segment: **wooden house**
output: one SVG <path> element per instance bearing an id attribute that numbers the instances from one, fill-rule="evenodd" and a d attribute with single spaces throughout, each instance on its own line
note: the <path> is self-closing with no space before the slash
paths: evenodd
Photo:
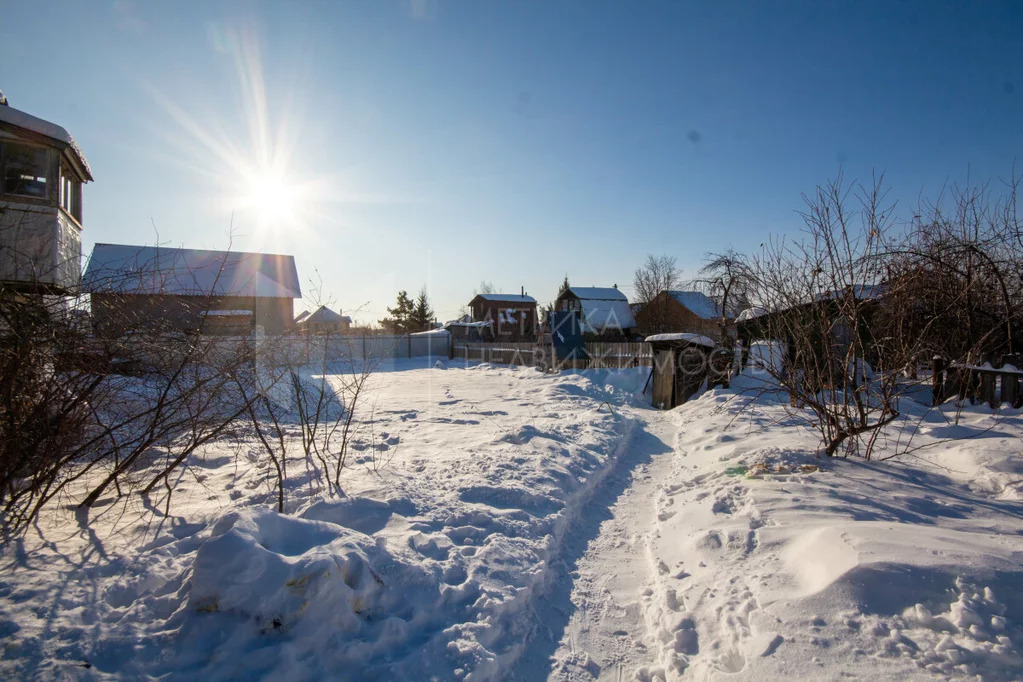
<path id="1" fill-rule="evenodd" d="M 575 319 L 584 333 L 589 336 L 598 336 L 602 338 L 610 338 L 631 339 L 635 331 L 636 323 L 627 297 L 615 287 L 570 287 L 557 298 L 554 305 L 554 311 L 567 311 L 575 313 Z"/>
<path id="2" fill-rule="evenodd" d="M 29 293 L 66 294 L 81 282 L 82 184 L 94 180 L 89 165 L 73 137 L 62 127 L 8 106 L 0 93 L 0 284 L 5 289 Z"/>
<path id="3" fill-rule="evenodd" d="M 314 311 L 301 313 L 294 321 L 295 330 L 305 334 L 322 335 L 337 334 L 347 332 L 351 325 L 351 319 L 332 310 L 324 305 L 322 305 Z"/>
<path id="4" fill-rule="evenodd" d="M 531 341 L 536 338 L 538 325 L 537 314 L 537 305 L 535 299 L 523 293 L 519 295 L 509 294 L 478 294 L 469 303 L 472 321 L 478 323 L 489 323 L 490 333 L 493 338 L 509 341 Z"/>
<path id="5" fill-rule="evenodd" d="M 288 333 L 293 325 L 294 299 L 302 297 L 294 257 L 287 255 L 104 244 L 96 244 L 84 275 L 83 288 L 90 296 L 93 325 L 98 335 L 119 336 L 140 329 L 210 334 L 246 334 L 257 328 L 270 335 Z"/>
<path id="6" fill-rule="evenodd" d="M 664 333 L 692 333 L 717 338 L 721 337 L 721 315 L 720 306 L 708 296 L 697 291 L 664 290 L 657 294 L 652 300 L 641 306 L 635 316 L 639 332 L 644 335 Z M 734 333 L 734 325 L 732 320 L 726 319 L 726 329 Z"/>

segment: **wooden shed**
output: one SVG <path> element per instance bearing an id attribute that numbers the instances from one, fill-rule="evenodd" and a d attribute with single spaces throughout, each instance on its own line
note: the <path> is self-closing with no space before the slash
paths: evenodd
<path id="1" fill-rule="evenodd" d="M 717 382 L 723 370 L 718 364 L 719 354 L 726 360 L 724 372 L 727 372 L 727 352 L 717 354 L 715 341 L 705 336 L 692 333 L 669 333 L 650 336 L 646 340 L 653 348 L 653 379 L 652 404 L 662 409 L 670 409 L 686 402 L 699 390 L 705 381 Z"/>

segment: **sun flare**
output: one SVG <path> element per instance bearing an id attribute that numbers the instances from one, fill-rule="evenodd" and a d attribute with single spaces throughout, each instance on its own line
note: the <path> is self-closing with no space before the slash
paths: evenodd
<path id="1" fill-rule="evenodd" d="M 247 184 L 243 201 L 244 206 L 254 212 L 260 222 L 271 221 L 277 223 L 294 221 L 296 215 L 298 192 L 297 187 L 289 183 L 284 173 L 276 169 L 268 168 L 252 173 L 247 179 Z"/>

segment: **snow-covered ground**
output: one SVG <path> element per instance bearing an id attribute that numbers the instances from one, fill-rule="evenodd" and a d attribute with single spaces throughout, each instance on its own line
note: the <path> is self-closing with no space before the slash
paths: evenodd
<path id="1" fill-rule="evenodd" d="M 814 437 L 786 418 L 784 406 L 719 389 L 670 412 L 653 411 L 638 394 L 648 369 L 553 374 L 488 365 L 465 367 L 409 361 L 374 374 L 369 391 L 373 429 L 362 434 L 345 480 L 347 498 L 327 498 L 295 450 L 287 515 L 271 512 L 276 497 L 253 442 L 233 440 L 213 446 L 181 477 L 168 510 L 139 498 L 93 511 L 90 527 L 71 510 L 56 509 L 0 556 L 0 676 L 9 678 L 330 679 L 586 679 L 835 679 L 840 677 L 1017 679 L 1023 675 L 1023 459 L 1023 421 L 1017 412 L 969 408 L 957 426 L 904 400 L 906 418 L 925 420 L 914 445 L 929 446 L 893 461 L 817 460 Z"/>

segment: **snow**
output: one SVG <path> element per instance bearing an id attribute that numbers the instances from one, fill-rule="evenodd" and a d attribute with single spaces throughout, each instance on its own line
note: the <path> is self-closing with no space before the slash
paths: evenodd
<path id="1" fill-rule="evenodd" d="M 619 301 L 627 301 L 626 295 L 616 288 L 600 287 L 571 287 L 567 290 L 580 299 L 586 300 Z"/>
<path id="2" fill-rule="evenodd" d="M 1006 420 L 982 409 L 966 408 L 960 426 L 953 425 L 954 405 L 945 415 L 903 399 L 904 416 L 892 433 L 919 421 L 923 426 L 914 443 L 929 449 L 887 462 L 816 458 L 814 438 L 791 421 L 786 406 L 765 395 L 759 402 L 734 390 L 716 390 L 674 411 L 682 431 L 677 459 L 657 499 L 657 523 L 648 548 L 658 567 L 645 614 L 659 650 L 644 679 L 737 675 L 742 679 L 873 677 L 885 679 L 920 679 L 980 676 L 984 679 L 1018 679 L 1023 672 L 1023 601 L 1019 598 L 1023 541 L 1018 533 L 1020 464 L 1017 441 L 1023 433 L 1018 414 Z"/>
<path id="3" fill-rule="evenodd" d="M 253 312 L 249 310 L 208 310 L 202 312 L 202 315 L 209 317 L 230 316 L 252 316 Z"/>
<path id="4" fill-rule="evenodd" d="M 411 333 L 410 336 L 415 337 L 429 337 L 450 336 L 450 332 L 444 328 L 435 329 L 419 332 Z"/>
<path id="5" fill-rule="evenodd" d="M 663 333 L 650 336 L 645 339 L 646 343 L 659 342 L 684 341 L 693 344 L 711 348 L 715 348 L 718 344 L 710 338 L 703 335 L 692 333 Z"/>
<path id="6" fill-rule="evenodd" d="M 488 301 L 515 303 L 534 303 L 537 301 L 533 297 L 526 295 L 502 294 L 493 293 L 495 294 L 477 294 L 478 297 Z"/>
<path id="7" fill-rule="evenodd" d="M 85 157 L 77 143 L 68 131 L 62 127 L 40 118 L 6 105 L 0 105 L 0 123 L 16 126 L 54 140 L 68 146 L 82 167 L 88 180 L 92 180 L 91 170 Z"/>
<path id="8" fill-rule="evenodd" d="M 462 328 L 483 328 L 492 326 L 492 322 L 490 321 L 462 322 L 464 321 L 450 321 L 444 324 L 445 328 L 453 327 Z"/>
<path id="9" fill-rule="evenodd" d="M 153 294 L 244 296 L 284 298 L 302 298 L 294 257 L 286 255 L 144 246 L 101 244 L 95 245 L 83 277 L 83 289 L 90 293 Z"/>
<path id="10" fill-rule="evenodd" d="M 581 308 L 583 329 L 598 332 L 606 330 L 622 330 L 634 328 L 636 324 L 631 308 L 626 300 L 617 301 L 609 300 L 598 300 L 584 299 L 579 301 Z"/>
<path id="11" fill-rule="evenodd" d="M 670 290 L 667 293 L 696 316 L 702 319 L 709 320 L 721 318 L 720 308 L 715 302 L 703 293 L 696 291 L 690 291 Z"/>
<path id="12" fill-rule="evenodd" d="M 209 446 L 181 477 L 167 512 L 159 499 L 107 505 L 94 510 L 90 529 L 67 507 L 52 508 L 24 541 L 4 547 L 0 567 L 0 677 L 221 679 L 668 680 L 730 677 L 741 680 L 871 678 L 1012 680 L 1023 676 L 1023 537 L 1018 530 L 1023 508 L 1023 421 L 1018 410 L 949 404 L 936 411 L 903 397 L 898 419 L 878 442 L 878 457 L 890 456 L 915 424 L 914 453 L 885 461 L 817 458 L 818 442 L 781 393 L 752 394 L 756 371 L 670 411 L 653 410 L 641 392 L 650 368 L 544 373 L 527 368 L 404 360 L 381 367 L 367 389 L 374 422 L 354 442 L 343 498 L 327 497 L 295 448 L 286 515 L 271 512 L 274 496 L 255 444 L 240 436 Z M 750 356 L 773 364 L 772 344 L 764 341 Z"/>
<path id="13" fill-rule="evenodd" d="M 739 322 L 751 320 L 761 316 L 769 314 L 769 311 L 764 308 L 758 307 L 753 307 L 742 310 L 735 320 Z"/>

